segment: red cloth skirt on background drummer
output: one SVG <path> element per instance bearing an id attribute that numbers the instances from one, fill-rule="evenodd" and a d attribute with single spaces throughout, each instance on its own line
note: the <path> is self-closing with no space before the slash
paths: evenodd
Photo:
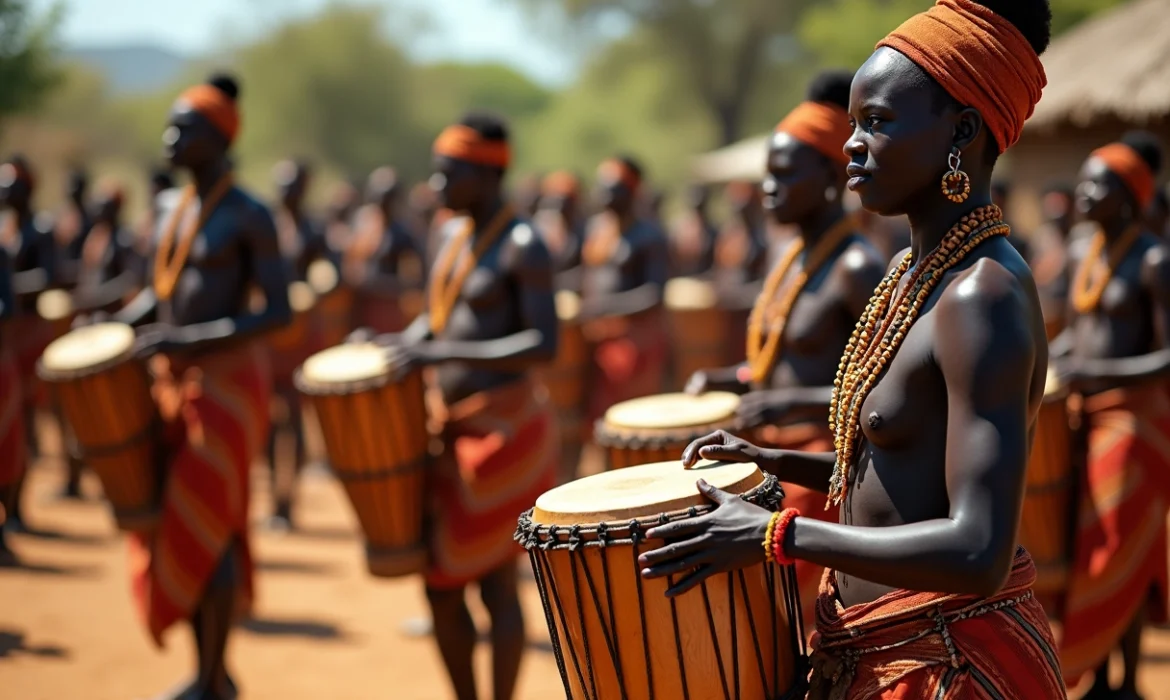
<path id="1" fill-rule="evenodd" d="M 21 374 L 16 362 L 10 353 L 0 350 L 0 489 L 19 482 L 26 466 L 26 435 L 24 421 Z"/>
<path id="2" fill-rule="evenodd" d="M 670 351 L 670 337 L 665 313 L 661 310 L 652 310 L 631 318 L 605 319 L 588 323 L 583 327 L 592 353 L 588 372 L 586 419 L 582 427 L 584 441 L 592 442 L 594 425 L 612 405 L 628 400 L 662 393 Z"/>

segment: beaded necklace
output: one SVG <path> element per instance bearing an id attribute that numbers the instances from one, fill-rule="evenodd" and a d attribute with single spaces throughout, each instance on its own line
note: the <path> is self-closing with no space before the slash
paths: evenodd
<path id="1" fill-rule="evenodd" d="M 960 263 L 986 239 L 1011 233 L 999 208 L 993 205 L 977 209 L 965 216 L 948 231 L 936 249 L 919 262 L 902 291 L 898 293 L 900 282 L 909 270 L 913 258 L 909 253 L 880 283 L 846 346 L 834 383 L 830 407 L 830 428 L 834 434 L 836 459 L 830 483 L 829 498 L 825 506 L 840 505 L 845 495 L 858 441 L 859 415 L 864 401 L 901 345 L 928 299 L 948 271 Z"/>
<path id="2" fill-rule="evenodd" d="M 612 212 L 606 211 L 599 215 L 598 224 L 589 234 L 582 250 L 582 258 L 586 265 L 594 267 L 602 265 L 609 261 L 618 247 L 626 232 L 622 228 L 622 223 L 619 217 Z"/>
<path id="3" fill-rule="evenodd" d="M 446 247 L 436 265 L 429 289 L 429 323 L 432 333 L 439 334 L 445 329 L 452 311 L 467 278 L 485 252 L 498 238 L 505 228 L 514 218 L 512 207 L 506 204 L 494 217 L 475 242 L 469 255 L 465 253 L 469 239 L 475 231 L 474 220 L 468 217 L 467 222 Z M 460 266 L 451 274 L 456 259 L 461 257 Z"/>
<path id="4" fill-rule="evenodd" d="M 797 258 L 804 249 L 804 240 L 799 238 L 791 244 L 783 257 L 769 276 L 753 308 L 749 321 L 746 352 L 752 383 L 763 384 L 773 369 L 779 353 L 780 343 L 790 314 L 799 296 L 810 278 L 815 276 L 841 244 L 854 231 L 854 221 L 849 217 L 845 217 L 828 230 L 807 257 L 803 266 L 780 299 L 776 298 L 781 284 L 787 277 Z M 768 336 L 764 338 L 764 325 L 768 326 Z"/>
<path id="5" fill-rule="evenodd" d="M 173 295 L 180 276 L 189 256 L 196 236 L 209 219 L 232 186 L 232 174 L 228 172 L 222 175 L 207 197 L 203 199 L 198 216 L 192 220 L 187 215 L 188 209 L 198 196 L 194 185 L 189 185 L 184 191 L 181 199 L 166 227 L 160 240 L 154 263 L 154 278 L 153 287 L 157 298 L 161 301 L 168 301 Z M 180 223 L 185 221 L 189 222 L 181 234 L 177 250 L 171 255 Z"/>
<path id="6" fill-rule="evenodd" d="M 1134 222 L 1110 248 L 1104 271 L 1094 276 L 1101 266 L 1101 255 L 1106 246 L 1106 238 L 1103 232 L 1099 230 L 1094 234 L 1087 254 L 1078 266 L 1071 292 L 1072 300 L 1075 310 L 1081 314 L 1087 314 L 1096 310 L 1115 270 L 1128 254 L 1139 238 L 1142 230 L 1141 224 Z"/>

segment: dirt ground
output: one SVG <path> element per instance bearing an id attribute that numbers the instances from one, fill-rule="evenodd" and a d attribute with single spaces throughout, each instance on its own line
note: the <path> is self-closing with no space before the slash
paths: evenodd
<path id="1" fill-rule="evenodd" d="M 320 469 L 310 469 L 302 482 L 298 510 L 301 530 L 281 536 L 257 528 L 254 541 L 258 570 L 256 615 L 236 633 L 228 660 L 246 700 L 378 700 L 444 700 L 451 697 L 432 639 L 407 637 L 399 625 L 426 612 L 419 580 L 377 581 L 366 575 L 355 521 L 339 486 Z M 150 698 L 181 680 L 193 669 L 193 649 L 187 630 L 178 627 L 168 635 L 166 650 L 156 650 L 138 623 L 126 580 L 125 546 L 98 496 L 98 483 L 87 476 L 85 502 L 64 502 L 51 499 L 64 477 L 58 460 L 49 456 L 33 469 L 27 494 L 27 521 L 39 533 L 14 537 L 14 547 L 26 565 L 17 570 L 0 570 L 0 700 L 136 700 Z M 530 641 L 518 692 L 518 700 L 546 700 L 563 696 L 534 584 L 526 578 L 522 589 Z M 1141 684 L 1148 700 L 1170 700 L 1170 629 L 1150 633 Z M 269 511 L 263 473 L 256 471 L 253 514 L 257 524 Z M 477 657 L 482 697 L 487 698 L 488 653 L 482 644 Z M 477 620 L 485 619 L 477 605 Z"/>

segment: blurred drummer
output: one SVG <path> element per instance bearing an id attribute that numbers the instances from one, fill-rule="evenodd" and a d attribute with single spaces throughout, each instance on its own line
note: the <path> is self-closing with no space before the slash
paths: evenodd
<path id="1" fill-rule="evenodd" d="M 553 409 L 530 368 L 554 360 L 559 324 L 554 303 L 552 258 L 539 233 L 507 203 L 501 184 L 511 159 L 506 124 L 489 115 L 473 114 L 443 131 L 434 144 L 435 173 L 430 180 L 444 206 L 460 214 L 443 229 L 443 241 L 429 279 L 428 307 L 401 336 L 390 336 L 392 364 L 401 371 L 419 365 L 437 365 L 437 383 L 431 396 L 431 416 L 440 425 L 444 451 L 435 469 L 430 538 L 431 563 L 426 575 L 426 590 L 434 621 L 434 634 L 458 700 L 477 698 L 472 659 L 477 633 L 465 601 L 466 586 L 476 583 L 491 620 L 492 698 L 504 700 L 512 697 L 524 647 L 524 626 L 517 590 L 517 546 L 512 538 L 518 513 L 554 484 L 560 447 Z"/>
<path id="2" fill-rule="evenodd" d="M 396 213 L 402 189 L 395 169 L 382 166 L 369 175 L 365 195 L 365 202 L 354 214 L 353 232 L 343 259 L 343 274 L 346 282 L 358 292 L 356 325 L 376 334 L 402 332 L 411 317 L 404 312 L 403 303 L 412 292 L 416 298 L 421 289 L 423 254 L 416 244 L 415 238 Z"/>
<path id="3" fill-rule="evenodd" d="M 726 389 L 743 395 L 738 415 L 745 426 L 755 427 L 754 440 L 769 447 L 809 452 L 827 452 L 833 444 L 828 422 L 830 399 L 839 359 L 886 266 L 879 253 L 857 232 L 853 220 L 844 213 L 841 199 L 848 160 L 841 149 L 851 134 L 847 110 L 852 73 L 831 71 L 818 77 L 809 88 L 808 101 L 795 108 L 778 126 L 769 142 L 765 205 L 778 223 L 795 226 L 799 237 L 780 245 L 749 319 L 746 364 L 696 373 L 687 384 L 688 393 Z M 836 515 L 825 510 L 825 493 L 785 482 L 786 503 L 809 516 L 836 521 Z M 796 566 L 806 624 L 811 625 L 823 567 L 803 561 Z"/>
<path id="4" fill-rule="evenodd" d="M 579 179 L 570 171 L 563 170 L 549 173 L 542 182 L 542 194 L 534 221 L 553 258 L 555 269 L 558 274 L 558 288 L 579 289 L 579 268 L 581 264 L 581 250 L 584 237 L 584 220 L 581 214 L 581 187 Z M 578 280 L 575 285 L 568 277 Z"/>
<path id="5" fill-rule="evenodd" d="M 136 598 L 151 638 L 161 646 L 164 633 L 177 621 L 188 620 L 197 641 L 198 666 L 194 680 L 165 698 L 227 698 L 239 694 L 225 667 L 225 649 L 235 616 L 248 610 L 252 591 L 252 568 L 248 545 L 249 465 L 261 449 L 267 433 L 270 385 L 265 357 L 253 340 L 290 321 L 289 281 L 271 214 L 257 199 L 234 185 L 229 150 L 239 131 L 238 85 L 232 77 L 219 75 L 182 93 L 172 107 L 162 141 L 172 165 L 188 172 L 194 182 L 182 191 L 169 190 L 160 194 L 160 228 L 154 258 L 152 283 L 114 318 L 138 327 L 138 353 L 149 360 L 155 379 L 154 391 L 164 423 L 162 452 L 165 477 L 158 522 L 152 534 L 132 536 L 130 561 Z M 267 300 L 263 312 L 251 313 L 246 295 L 249 288 L 258 288 Z"/>
<path id="6" fill-rule="evenodd" d="M 702 183 L 695 183 L 686 188 L 686 208 L 673 227 L 670 238 L 671 276 L 695 276 L 704 275 L 710 272 L 715 263 L 715 251 L 717 230 L 709 215 L 710 187 Z"/>
<path id="7" fill-rule="evenodd" d="M 298 476 L 305 461 L 305 446 L 300 394 L 293 385 L 292 370 L 313 350 L 306 343 L 300 347 L 285 348 L 294 356 L 275 359 L 273 363 L 273 390 L 282 409 L 273 411 L 267 443 L 267 453 L 274 507 L 268 526 L 276 530 L 286 530 L 292 528 L 292 502 Z M 311 183 L 312 173 L 308 163 L 285 159 L 275 166 L 272 173 L 279 197 L 275 218 L 281 254 L 294 281 L 306 281 L 309 267 L 315 260 L 324 259 L 335 263 L 336 257 L 327 244 L 324 228 L 316 225 L 305 210 L 304 201 Z M 281 433 L 289 434 L 293 439 L 292 469 L 288 478 L 279 478 L 277 447 Z"/>
<path id="8" fill-rule="evenodd" d="M 662 390 L 669 348 L 663 297 L 668 271 L 668 244 L 664 233 L 656 224 L 637 214 L 642 197 L 643 170 L 631 157 L 616 157 L 603 161 L 598 170 L 597 188 L 599 203 L 604 209 L 589 220 L 583 249 L 582 300 L 579 316 L 592 347 L 592 353 L 585 426 L 589 428 L 608 408 L 622 401 L 658 393 Z"/>
<path id="9" fill-rule="evenodd" d="M 23 419 L 27 445 L 31 458 L 40 453 L 34 421 L 40 387 L 35 372 L 36 363 L 42 351 L 52 339 L 52 327 L 38 316 L 36 306 L 37 297 L 56 283 L 57 251 L 52 231 L 45 217 L 36 216 L 33 207 L 36 179 L 30 165 L 23 157 L 16 155 L 0 165 L 0 244 L 7 249 L 13 269 L 12 286 L 17 313 L 9 321 L 9 348 L 18 367 L 23 389 Z M 23 525 L 19 488 L 7 522 L 10 529 L 21 529 Z"/>
<path id="10" fill-rule="evenodd" d="M 1055 700 L 1067 697 L 1051 630 L 1032 589 L 1037 567 L 1017 542 L 1031 435 L 1043 400 L 1048 352 L 1040 307 L 1026 262 L 1004 237 L 1010 232 L 989 192 L 994 163 L 1018 140 L 1047 80 L 1038 54 L 1048 46 L 1050 14 L 1047 0 L 940 0 L 927 12 L 914 16 L 881 41 L 852 81 L 848 112 L 854 129 L 846 142 L 848 184 L 867 209 L 882 215 L 906 215 L 912 226 L 912 246 L 878 286 L 842 356 L 830 412 L 835 451 L 812 454 L 758 447 L 722 432 L 700 439 L 685 450 L 683 463 L 693 465 L 698 457 L 757 463 L 783 479 L 826 491 L 840 521 L 830 523 L 788 506 L 773 514 L 699 481 L 700 490 L 719 505 L 708 517 L 656 527 L 646 534 L 671 543 L 640 556 L 648 578 L 672 576 L 670 596 L 692 590 L 705 579 L 771 559 L 782 565 L 803 559 L 829 568 L 818 596 L 809 700 L 893 698 Z"/>
<path id="11" fill-rule="evenodd" d="M 134 292 L 141 282 L 134 260 L 132 233 L 122 225 L 122 212 L 125 196 L 123 186 L 110 180 L 99 184 L 94 201 L 93 222 L 81 254 L 73 305 L 76 312 L 104 309 L 113 310 Z"/>
<path id="12" fill-rule="evenodd" d="M 763 200 L 760 187 L 746 181 L 736 181 L 728 184 L 725 190 L 725 196 L 732 215 L 719 230 L 715 250 L 716 280 L 722 290 L 734 290 L 747 286 L 752 290 L 745 306 L 751 307 L 759 291 L 759 286 L 769 270 L 769 245 Z M 772 195 L 767 200 L 770 205 L 774 205 L 780 200 Z M 732 301 L 731 308 L 738 308 L 743 305 Z M 783 219 L 774 215 L 778 222 Z M 773 186 L 770 180 L 767 186 Z"/>
<path id="13" fill-rule="evenodd" d="M 0 521 L 0 569 L 17 565 L 16 556 L 8 546 L 5 527 L 15 501 L 26 465 L 27 448 L 22 405 L 22 391 L 20 374 L 14 358 L 9 350 L 11 340 L 12 320 L 19 311 L 16 305 L 12 286 L 14 274 L 7 247 L 0 245 L 0 514 L 4 519 Z"/>
<path id="14" fill-rule="evenodd" d="M 1061 661 L 1070 686 L 1095 670 L 1094 693 L 1109 694 L 1108 663 L 1111 651 L 1120 645 L 1126 674 L 1115 697 L 1137 698 L 1136 680 L 1142 630 L 1146 622 L 1166 622 L 1168 589 L 1166 518 L 1170 502 L 1170 452 L 1163 443 L 1170 430 L 1170 405 L 1164 387 L 1170 371 L 1170 247 L 1146 226 L 1143 215 L 1151 200 L 1163 154 L 1154 136 L 1144 132 L 1130 132 L 1121 141 L 1094 151 L 1082 167 L 1076 208 L 1096 229 L 1092 235 L 1074 242 L 1070 250 L 1072 273 L 1069 328 L 1051 344 L 1059 377 L 1071 391 L 1084 395 L 1083 407 L 1088 434 L 1088 464 L 1081 486 L 1080 512 L 1062 621 Z"/>
<path id="15" fill-rule="evenodd" d="M 1068 262 L 1068 249 L 1074 222 L 1074 194 L 1070 188 L 1052 185 L 1044 193 L 1041 200 L 1043 222 L 1034 235 L 1030 248 L 1031 256 L 1029 260 L 1040 296 L 1048 336 L 1051 341 L 1064 329 L 1068 310 L 1068 296 L 1071 273 Z"/>

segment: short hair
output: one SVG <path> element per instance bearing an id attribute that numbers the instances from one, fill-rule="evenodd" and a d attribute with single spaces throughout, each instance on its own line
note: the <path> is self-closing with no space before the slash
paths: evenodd
<path id="1" fill-rule="evenodd" d="M 620 154 L 614 157 L 615 159 L 622 163 L 634 173 L 640 181 L 644 179 L 644 170 L 640 162 L 634 157 L 628 154 Z"/>
<path id="2" fill-rule="evenodd" d="M 234 76 L 225 72 L 218 72 L 211 75 L 206 82 L 210 85 L 218 89 L 234 101 L 238 100 L 240 93 L 240 87 L 238 79 Z"/>
<path id="3" fill-rule="evenodd" d="M 460 120 L 460 124 L 474 130 L 483 138 L 488 141 L 509 142 L 509 130 L 506 121 L 501 117 L 485 112 L 470 112 Z"/>
<path id="4" fill-rule="evenodd" d="M 810 84 L 806 94 L 806 100 L 814 102 L 819 102 L 832 104 L 848 110 L 852 82 L 854 75 L 853 71 L 839 70 L 831 70 L 820 73 Z"/>
<path id="5" fill-rule="evenodd" d="M 152 185 L 163 190 L 173 188 L 175 185 L 173 176 L 169 168 L 158 166 L 151 169 L 149 179 Z"/>
<path id="6" fill-rule="evenodd" d="M 1163 157 L 1161 144 L 1155 135 L 1147 131 L 1141 130 L 1132 130 L 1123 135 L 1121 142 L 1136 151 L 1143 161 L 1148 165 L 1152 172 L 1156 175 L 1160 172 Z"/>

